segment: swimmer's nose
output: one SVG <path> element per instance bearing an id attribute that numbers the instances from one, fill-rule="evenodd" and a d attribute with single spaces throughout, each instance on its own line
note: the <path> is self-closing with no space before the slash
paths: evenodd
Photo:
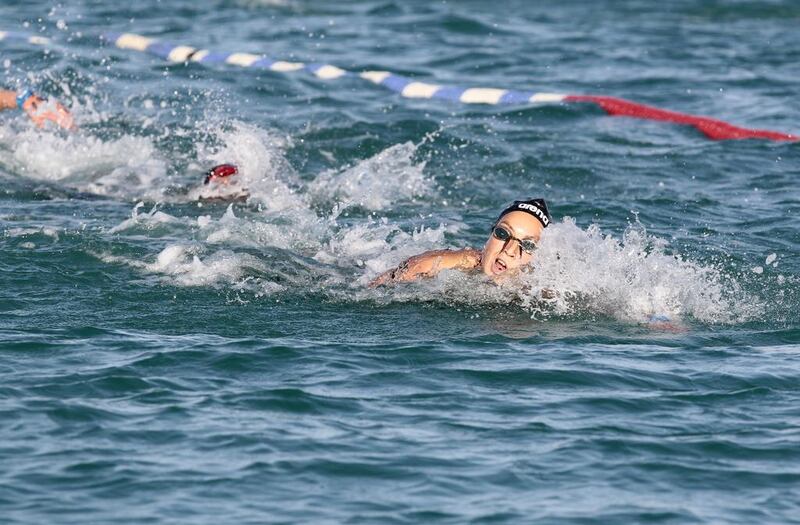
<path id="1" fill-rule="evenodd" d="M 509 239 L 504 246 L 502 251 L 511 257 L 516 258 L 518 255 L 519 248 L 518 243 L 515 239 Z"/>

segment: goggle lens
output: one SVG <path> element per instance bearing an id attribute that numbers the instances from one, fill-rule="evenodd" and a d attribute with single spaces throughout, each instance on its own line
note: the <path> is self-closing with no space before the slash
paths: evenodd
<path id="1" fill-rule="evenodd" d="M 501 227 L 495 227 L 493 231 L 494 236 L 499 240 L 504 242 L 508 241 L 511 237 L 511 235 L 508 231 Z"/>
<path id="2" fill-rule="evenodd" d="M 523 240 L 519 242 L 522 249 L 522 250 L 529 254 L 531 254 L 535 251 L 537 247 L 535 242 L 530 240 Z"/>
<path id="3" fill-rule="evenodd" d="M 516 240 L 519 244 L 521 250 L 531 255 L 536 249 L 536 243 L 532 240 L 528 239 L 522 240 L 513 237 L 510 232 L 501 226 L 496 226 L 493 230 L 494 237 L 505 243 L 511 240 Z"/>

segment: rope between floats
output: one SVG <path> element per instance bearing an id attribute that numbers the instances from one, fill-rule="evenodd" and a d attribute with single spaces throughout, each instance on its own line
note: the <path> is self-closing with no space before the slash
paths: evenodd
<path id="1" fill-rule="evenodd" d="M 620 116 L 692 126 L 711 140 L 762 139 L 777 141 L 799 141 L 800 136 L 776 131 L 740 127 L 718 119 L 662 109 L 615 97 L 591 95 L 578 95 L 479 87 L 460 87 L 421 82 L 387 71 L 375 71 L 351 72 L 329 64 L 294 62 L 272 59 L 266 56 L 239 52 L 225 53 L 167 42 L 131 33 L 105 33 L 101 38 L 119 48 L 148 53 L 174 63 L 226 64 L 247 68 L 263 69 L 283 73 L 303 71 L 323 80 L 333 80 L 346 77 L 360 79 L 393 91 L 406 98 L 433 99 L 468 104 L 509 105 L 568 103 L 594 103 L 611 116 Z M 0 40 L 7 39 L 24 40 L 32 44 L 46 45 L 51 42 L 45 38 L 0 31 Z"/>
<path id="2" fill-rule="evenodd" d="M 223 53 L 165 42 L 131 33 L 106 33 L 103 38 L 119 48 L 149 53 L 175 63 L 194 62 L 205 64 L 226 64 L 249 68 L 259 68 L 284 73 L 298 71 L 304 71 L 324 80 L 332 80 L 345 77 L 356 77 L 389 89 L 407 98 L 438 99 L 469 104 L 512 105 L 585 102 L 594 103 L 612 116 L 623 116 L 692 126 L 711 139 L 718 140 L 755 138 L 779 141 L 798 141 L 800 137 L 786 133 L 740 127 L 717 119 L 665 110 L 619 98 L 605 96 L 546 93 L 490 88 L 468 88 L 426 83 L 385 71 L 367 71 L 356 73 L 342 69 L 334 65 L 283 61 L 248 53 Z"/>

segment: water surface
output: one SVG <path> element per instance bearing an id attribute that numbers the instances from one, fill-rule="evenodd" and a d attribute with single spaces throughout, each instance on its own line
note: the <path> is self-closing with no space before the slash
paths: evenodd
<path id="1" fill-rule="evenodd" d="M 325 82 L 306 75 L 165 63 L 157 57 L 101 46 L 99 33 L 128 31 L 213 50 L 264 53 L 274 58 L 334 64 L 350 70 L 387 69 L 425 82 L 615 96 L 755 127 L 797 133 L 800 47 L 795 37 L 800 8 L 792 2 L 562 2 L 555 6 L 510 3 L 357 1 L 340 7 L 312 1 L 161 1 L 120 5 L 84 0 L 62 4 L 9 1 L 0 6 L 1 30 L 48 36 L 54 43 L 45 48 L 8 40 L 0 43 L 5 87 L 31 85 L 71 106 L 82 129 L 76 134 L 36 130 L 15 111 L 0 115 L 0 508 L 5 523 L 743 523 L 791 523 L 800 511 L 800 347 L 798 146 L 760 141 L 711 142 L 691 128 L 606 116 L 590 106 L 483 107 L 407 99 L 355 79 Z M 555 220 L 523 285 L 495 287 L 476 277 L 450 273 L 417 285 L 370 291 L 365 283 L 409 255 L 437 247 L 481 246 L 497 212 L 516 197 L 547 197 Z M 236 162 L 251 195 L 247 202 L 198 202 L 204 170 L 218 162 Z M 678 329 L 654 328 L 645 321 L 651 314 L 669 314 Z"/>

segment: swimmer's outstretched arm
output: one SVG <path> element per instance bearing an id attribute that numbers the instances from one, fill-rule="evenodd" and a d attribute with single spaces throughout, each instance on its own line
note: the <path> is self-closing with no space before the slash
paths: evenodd
<path id="1" fill-rule="evenodd" d="M 28 90 L 19 95 L 13 91 L 7 90 L 0 90 L 0 110 L 13 109 L 22 109 L 38 127 L 42 127 L 48 121 L 52 122 L 65 129 L 72 130 L 76 129 L 72 115 L 66 108 L 57 101 L 49 108 L 41 108 L 42 105 L 46 103 L 46 100 Z"/>
<path id="2" fill-rule="evenodd" d="M 375 287 L 393 282 L 407 282 L 426 277 L 433 277 L 442 270 L 449 269 L 470 270 L 480 265 L 480 251 L 470 248 L 459 250 L 439 250 L 429 251 L 410 258 L 403 262 L 398 267 L 383 273 L 371 281 L 368 286 Z"/>

